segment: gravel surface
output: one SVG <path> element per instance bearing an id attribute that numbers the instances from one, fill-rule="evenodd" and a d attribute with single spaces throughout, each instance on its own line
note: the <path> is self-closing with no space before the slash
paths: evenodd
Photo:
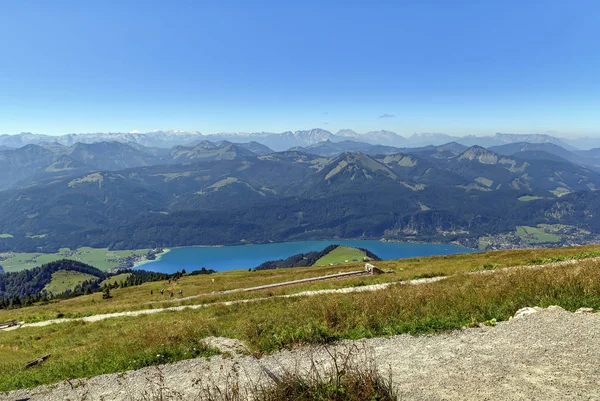
<path id="1" fill-rule="evenodd" d="M 384 375 L 391 374 L 401 400 L 600 400 L 600 313 L 569 313 L 558 307 L 545 308 L 527 308 L 520 311 L 509 322 L 500 322 L 497 326 L 466 329 L 444 334 L 418 337 L 403 335 L 393 337 L 343 342 L 333 347 L 305 347 L 277 353 L 260 359 L 233 353 L 233 356 L 190 360 L 118 374 L 103 375 L 86 380 L 65 382 L 50 386 L 0 395 L 1 400 L 141 400 L 150 399 L 197 400 L 203 389 L 217 385 L 224 391 L 239 383 L 242 392 L 255 382 L 269 383 L 263 367 L 279 376 L 284 369 L 308 370 L 313 360 L 320 367 L 331 363 L 329 354 L 350 349 L 358 350 L 356 359 L 360 364 L 371 360 Z M 226 339 L 217 338 L 209 341 L 231 347 Z"/>

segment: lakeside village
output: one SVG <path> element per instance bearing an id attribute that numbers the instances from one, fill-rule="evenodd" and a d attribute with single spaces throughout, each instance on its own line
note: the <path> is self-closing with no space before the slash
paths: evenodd
<path id="1" fill-rule="evenodd" d="M 159 255 L 166 251 L 164 248 L 153 248 L 144 253 L 140 253 L 132 252 L 126 256 L 117 256 L 113 258 L 107 258 L 102 262 L 111 264 L 115 266 L 107 270 L 107 273 L 114 273 L 120 270 L 133 268 L 136 265 L 143 262 L 155 260 Z M 89 263 L 83 256 L 91 253 L 94 251 L 78 249 L 74 250 L 64 249 L 57 253 L 55 260 L 62 259 L 70 259 Z M 41 264 L 37 259 L 39 257 L 45 255 L 41 253 L 30 254 L 30 259 L 19 262 L 25 264 L 30 265 L 31 268 Z M 2 262 L 15 257 L 19 253 L 9 252 L 0 253 L 0 274 L 4 274 L 5 270 L 2 266 Z"/>
<path id="2" fill-rule="evenodd" d="M 157 256 L 164 252 L 164 248 L 154 248 L 156 249 L 151 249 L 145 254 L 133 254 L 126 257 L 121 258 L 117 258 L 113 260 L 109 260 L 109 262 L 115 262 L 119 266 L 109 270 L 109 272 L 115 272 L 122 269 L 128 268 L 133 268 L 137 264 L 145 261 L 149 261 L 156 260 Z"/>

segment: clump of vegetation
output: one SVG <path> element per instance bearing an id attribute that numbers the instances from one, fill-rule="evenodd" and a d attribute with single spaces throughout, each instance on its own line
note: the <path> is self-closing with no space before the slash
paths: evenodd
<path id="1" fill-rule="evenodd" d="M 493 270 L 498 268 L 501 266 L 497 263 L 487 263 L 482 266 L 483 271 L 484 270 Z"/>
<path id="2" fill-rule="evenodd" d="M 195 270 L 191 272 L 187 273 L 185 273 L 185 270 L 182 271 L 182 273 L 187 274 L 189 276 L 204 275 L 209 274 L 213 274 L 217 272 L 213 269 L 207 269 L 204 267 L 203 267 L 199 270 Z"/>
<path id="3" fill-rule="evenodd" d="M 262 401 L 276 401 L 285 400 L 308 401 L 318 400 L 329 401 L 362 401 L 366 400 L 379 401 L 394 401 L 398 399 L 392 387 L 391 379 L 385 379 L 376 370 L 353 366 L 337 367 L 326 375 L 316 373 L 306 376 L 295 373 L 286 373 L 274 386 L 262 390 L 257 398 Z"/>
<path id="4" fill-rule="evenodd" d="M 443 277 L 446 275 L 444 274 L 431 272 L 431 273 L 418 274 L 411 277 L 411 280 L 416 280 L 430 278 Z"/>
<path id="5" fill-rule="evenodd" d="M 283 400 L 306 401 L 398 401 L 398 393 L 394 390 L 391 375 L 386 378 L 381 374 L 367 350 L 363 358 L 357 359 L 358 354 L 362 352 L 355 345 L 339 351 L 322 348 L 328 356 L 324 361 L 311 356 L 310 363 L 311 368 L 307 373 L 299 372 L 299 368 L 284 370 L 282 374 L 277 375 L 263 367 L 266 374 L 263 381 L 248 389 L 242 389 L 238 382 L 238 377 L 228 376 L 225 387 L 209 386 L 204 388 L 200 396 L 200 400 L 223 401 L 242 401 L 250 398 L 259 401 L 279 401 Z M 270 382 L 265 385 L 264 380 Z"/>

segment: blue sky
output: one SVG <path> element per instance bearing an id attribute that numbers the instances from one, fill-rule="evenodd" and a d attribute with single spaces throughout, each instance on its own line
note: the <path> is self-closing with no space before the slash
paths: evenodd
<path id="1" fill-rule="evenodd" d="M 243 131 L 280 131 L 320 127 L 333 131 L 346 127 L 360 131 L 387 129 L 406 136 L 416 132 L 441 132 L 460 135 L 473 134 L 554 132 L 563 135 L 600 135 L 600 1 L 339 1 L 268 2 L 264 1 L 45 1 L 3 0 L 0 4 L 0 134 L 26 132 L 46 133 L 151 131 L 155 129 L 198 130 L 205 133 Z"/>

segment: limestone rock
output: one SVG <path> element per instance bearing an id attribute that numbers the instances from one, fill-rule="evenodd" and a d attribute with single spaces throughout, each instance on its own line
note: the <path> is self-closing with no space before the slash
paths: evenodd
<path id="1" fill-rule="evenodd" d="M 541 308 L 537 307 L 532 307 L 534 308 L 529 307 L 525 307 L 525 308 L 520 309 L 515 313 L 514 318 L 521 318 L 528 315 L 533 314 L 538 312 Z"/>
<path id="2" fill-rule="evenodd" d="M 223 337 L 208 337 L 202 340 L 208 347 L 219 349 L 218 350 L 222 353 L 239 354 L 243 354 L 248 353 L 248 349 L 240 340 Z"/>

